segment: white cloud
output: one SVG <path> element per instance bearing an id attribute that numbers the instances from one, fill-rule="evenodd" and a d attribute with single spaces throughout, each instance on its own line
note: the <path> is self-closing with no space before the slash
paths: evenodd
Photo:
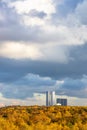
<path id="1" fill-rule="evenodd" d="M 55 13 L 56 9 L 55 11 L 55 7 L 52 0 L 31 0 L 33 1 L 29 0 L 23 0 L 25 1 L 21 1 L 9 2 L 8 5 L 10 7 L 14 7 L 14 8 L 19 15 L 21 15 L 21 23 L 25 25 L 26 26 L 40 26 L 46 24 L 46 20 L 49 20 L 51 18 L 51 14 Z M 43 19 L 40 18 L 35 16 L 36 17 L 29 16 L 29 14 L 32 10 L 36 10 L 36 11 L 45 13 L 46 15 L 47 16 Z"/>
<path id="2" fill-rule="evenodd" d="M 5 98 L 1 92 L 0 94 L 0 107 L 7 106 L 16 105 L 20 105 L 24 106 L 25 104 L 25 106 L 32 105 L 45 105 L 45 96 L 46 95 L 42 94 L 36 93 L 38 94 L 34 93 L 33 96 L 34 97 L 29 97 L 23 100 L 23 99 L 7 98 Z"/>
<path id="3" fill-rule="evenodd" d="M 30 17 L 26 15 L 25 14 L 22 18 L 22 23 L 23 23 L 27 26 L 40 26 L 45 25 L 45 20 L 42 19 L 37 17 Z"/>
<path id="4" fill-rule="evenodd" d="M 43 55 L 40 53 L 40 51 L 36 46 L 32 45 L 28 45 L 21 43 L 3 43 L 5 44 L 1 44 L 0 47 L 0 56 L 5 57 L 16 59 L 18 59 L 29 58 L 35 60 L 33 59 L 37 59 Z"/>
<path id="5" fill-rule="evenodd" d="M 47 14 L 51 14 L 55 12 L 55 9 L 53 5 L 52 0 L 31 0 L 33 1 L 29 0 L 26 0 L 22 1 L 18 1 L 8 4 L 12 7 L 15 7 L 16 11 L 20 14 L 27 13 L 29 13 L 30 10 L 35 9 L 38 11 L 43 11 Z"/>
<path id="6" fill-rule="evenodd" d="M 71 27 L 66 25 L 61 25 L 61 24 L 56 26 L 54 25 L 49 25 L 47 24 L 46 26 L 42 26 L 43 33 L 44 35 L 42 37 L 43 41 L 45 37 L 47 41 L 50 41 L 55 44 L 56 43 L 58 45 L 79 45 L 84 44 L 87 40 L 87 36 L 86 38 L 87 32 L 87 27 L 84 25 L 80 26 L 76 26 L 72 27 L 71 25 Z"/>
<path id="7" fill-rule="evenodd" d="M 51 14 L 55 13 L 56 9 L 55 11 L 55 7 L 53 3 L 53 0 L 34 0 L 30 1 L 32 0 L 26 0 L 22 1 L 18 0 L 20 1 L 8 2 L 8 6 L 12 8 L 12 7 L 16 10 L 17 14 L 18 14 L 22 17 L 19 18 L 21 18 L 20 22 L 26 26 L 40 26 L 48 24 L 45 22 L 49 20 L 50 20 L 51 16 Z M 46 14 L 46 17 L 43 19 L 40 18 L 36 16 L 34 17 L 30 16 L 29 13 L 33 10 L 34 10 L 38 12 L 42 12 Z"/>
<path id="8" fill-rule="evenodd" d="M 44 44 L 44 46 L 41 44 L 28 43 L 24 44 L 23 42 L 19 43 L 13 42 L 14 43 L 10 42 L 5 42 L 7 43 L 2 43 L 0 46 L 0 55 L 1 57 L 5 57 L 13 59 L 25 59 L 23 58 L 27 59 L 26 58 L 34 60 L 47 61 L 62 62 L 67 62 L 69 57 L 68 58 L 69 52 L 67 50 L 67 48 L 65 48 L 62 46 L 53 45 L 49 44 Z"/>

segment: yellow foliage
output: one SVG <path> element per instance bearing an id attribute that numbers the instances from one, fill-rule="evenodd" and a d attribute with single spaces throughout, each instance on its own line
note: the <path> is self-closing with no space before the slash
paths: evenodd
<path id="1" fill-rule="evenodd" d="M 87 130 L 87 107 L 75 107 L 65 106 L 67 107 L 61 106 L 52 106 L 48 107 L 44 106 L 10 106 L 12 107 L 8 107 L 0 108 L 0 130 Z"/>

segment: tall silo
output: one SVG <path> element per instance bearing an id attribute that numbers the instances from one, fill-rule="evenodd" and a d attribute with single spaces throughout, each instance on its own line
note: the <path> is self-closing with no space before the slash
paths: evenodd
<path id="1" fill-rule="evenodd" d="M 55 91 L 47 91 L 46 94 L 46 106 L 51 106 L 56 104 L 56 102 Z"/>

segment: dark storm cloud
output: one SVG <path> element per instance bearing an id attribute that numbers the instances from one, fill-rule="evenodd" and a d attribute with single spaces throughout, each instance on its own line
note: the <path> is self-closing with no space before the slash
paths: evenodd
<path id="1" fill-rule="evenodd" d="M 86 76 L 84 77 L 83 75 L 87 75 L 87 44 L 79 46 L 72 46 L 71 52 L 70 55 L 72 59 L 71 61 L 65 64 L 54 63 L 48 62 L 35 61 L 27 60 L 12 60 L 8 59 L 0 58 L 0 82 L 2 82 L 5 84 L 1 92 L 5 96 L 3 97 L 12 98 L 18 98 L 22 99 L 32 96 L 33 92 L 42 90 L 42 91 L 47 89 L 46 85 L 47 86 L 49 87 L 52 86 L 55 88 L 56 80 L 64 80 L 64 83 L 57 86 L 56 85 L 56 90 L 57 94 L 64 94 L 70 96 L 74 96 L 84 98 L 82 97 L 87 97 L 86 90 L 87 82 L 87 78 Z M 45 77 L 50 77 L 50 79 L 45 79 Z"/>
<path id="2" fill-rule="evenodd" d="M 9 8 L 8 7 L 6 3 L 2 2 L 0 2 L 0 12 L 3 18 L 4 19 L 0 19 L 0 42 L 2 40 L 6 40 L 15 39 L 16 37 L 17 28 L 19 30 L 18 28 L 20 27 L 21 30 L 21 28 L 18 23 L 18 17 L 16 13 L 15 13 L 13 9 Z M 14 39 L 13 37 L 12 33 L 13 34 L 14 32 Z"/>
<path id="3" fill-rule="evenodd" d="M 51 78 L 40 77 L 39 75 L 35 75 L 30 73 L 28 74 L 26 74 L 28 75 L 24 77 L 20 80 L 15 83 L 16 84 L 21 86 L 22 85 L 28 85 L 32 87 L 32 86 L 35 87 L 46 86 L 50 86 L 55 84 L 55 81 L 50 79 Z"/>
<path id="4" fill-rule="evenodd" d="M 27 75 L 17 81 L 7 85 L 5 87 L 5 84 L 2 90 L 1 89 L 1 93 L 2 93 L 4 97 L 9 98 L 18 98 L 22 99 L 26 98 L 30 96 L 32 96 L 32 94 L 36 91 L 44 90 L 45 92 L 46 88 L 44 87 L 54 86 L 56 82 L 57 81 L 50 79 L 52 78 L 45 77 L 41 77 L 38 75 L 31 74 L 27 74 Z"/>
<path id="5" fill-rule="evenodd" d="M 47 14 L 42 11 L 40 12 L 34 9 L 29 12 L 29 16 L 35 17 L 44 18 Z"/>
<path id="6" fill-rule="evenodd" d="M 76 61 L 80 62 L 80 60 L 82 65 L 83 62 L 87 62 L 87 43 L 83 44 L 85 45 L 81 45 L 73 47 L 72 47 L 70 55 L 74 60 L 76 63 Z"/>
<path id="7" fill-rule="evenodd" d="M 82 79 L 74 79 L 68 78 L 64 79 L 64 83 L 60 85 L 59 89 L 57 89 L 57 92 L 56 90 L 57 94 L 63 95 L 62 94 L 69 96 L 71 96 L 81 98 L 87 98 L 87 76 L 83 76 Z"/>
<path id="8" fill-rule="evenodd" d="M 64 80 L 64 84 L 62 85 L 62 89 L 65 88 L 63 89 L 72 90 L 70 91 L 74 90 L 77 91 L 75 90 L 79 90 L 83 88 L 84 84 L 85 83 L 81 83 L 83 82 L 79 79 L 74 80 L 76 79 L 71 79 L 69 78 Z"/>
<path id="9" fill-rule="evenodd" d="M 72 48 L 70 54 L 71 59 L 68 63 L 62 64 L 64 63 L 47 62 L 41 61 L 23 60 L 13 60 L 4 58 L 0 58 L 0 72 L 2 76 L 0 77 L 0 81 L 6 82 L 6 78 L 7 76 L 7 81 L 12 82 L 10 81 L 16 80 L 24 76 L 28 73 L 39 74 L 40 76 L 44 76 L 51 77 L 55 79 L 63 79 L 67 77 L 70 77 L 75 79 L 76 78 L 81 78 L 84 74 L 87 75 L 87 44 L 80 46 L 72 46 Z"/>
<path id="10" fill-rule="evenodd" d="M 31 90 L 28 86 L 16 86 L 12 85 L 12 86 L 8 84 L 8 86 L 4 85 L 4 87 L 1 92 L 5 98 L 11 98 L 18 99 L 22 99 L 32 96 L 35 89 L 33 91 L 33 87 Z"/>

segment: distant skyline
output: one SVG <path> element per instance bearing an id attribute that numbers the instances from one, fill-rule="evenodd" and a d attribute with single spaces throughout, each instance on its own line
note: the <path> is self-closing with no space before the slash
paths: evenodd
<path id="1" fill-rule="evenodd" d="M 56 91 L 56 94 L 60 96 L 62 95 L 69 97 L 70 100 L 76 99 L 76 101 L 69 103 L 75 105 L 77 102 L 77 105 L 87 105 L 87 46 L 87 0 L 29 0 L 0 0 L 0 104 L 10 104 L 14 102 L 18 102 L 20 104 L 28 102 L 33 104 L 33 100 L 37 100 L 38 97 L 34 97 L 32 93 L 38 93 L 45 90 L 45 91 L 52 90 Z M 37 101 L 38 105 L 42 102 Z"/>

